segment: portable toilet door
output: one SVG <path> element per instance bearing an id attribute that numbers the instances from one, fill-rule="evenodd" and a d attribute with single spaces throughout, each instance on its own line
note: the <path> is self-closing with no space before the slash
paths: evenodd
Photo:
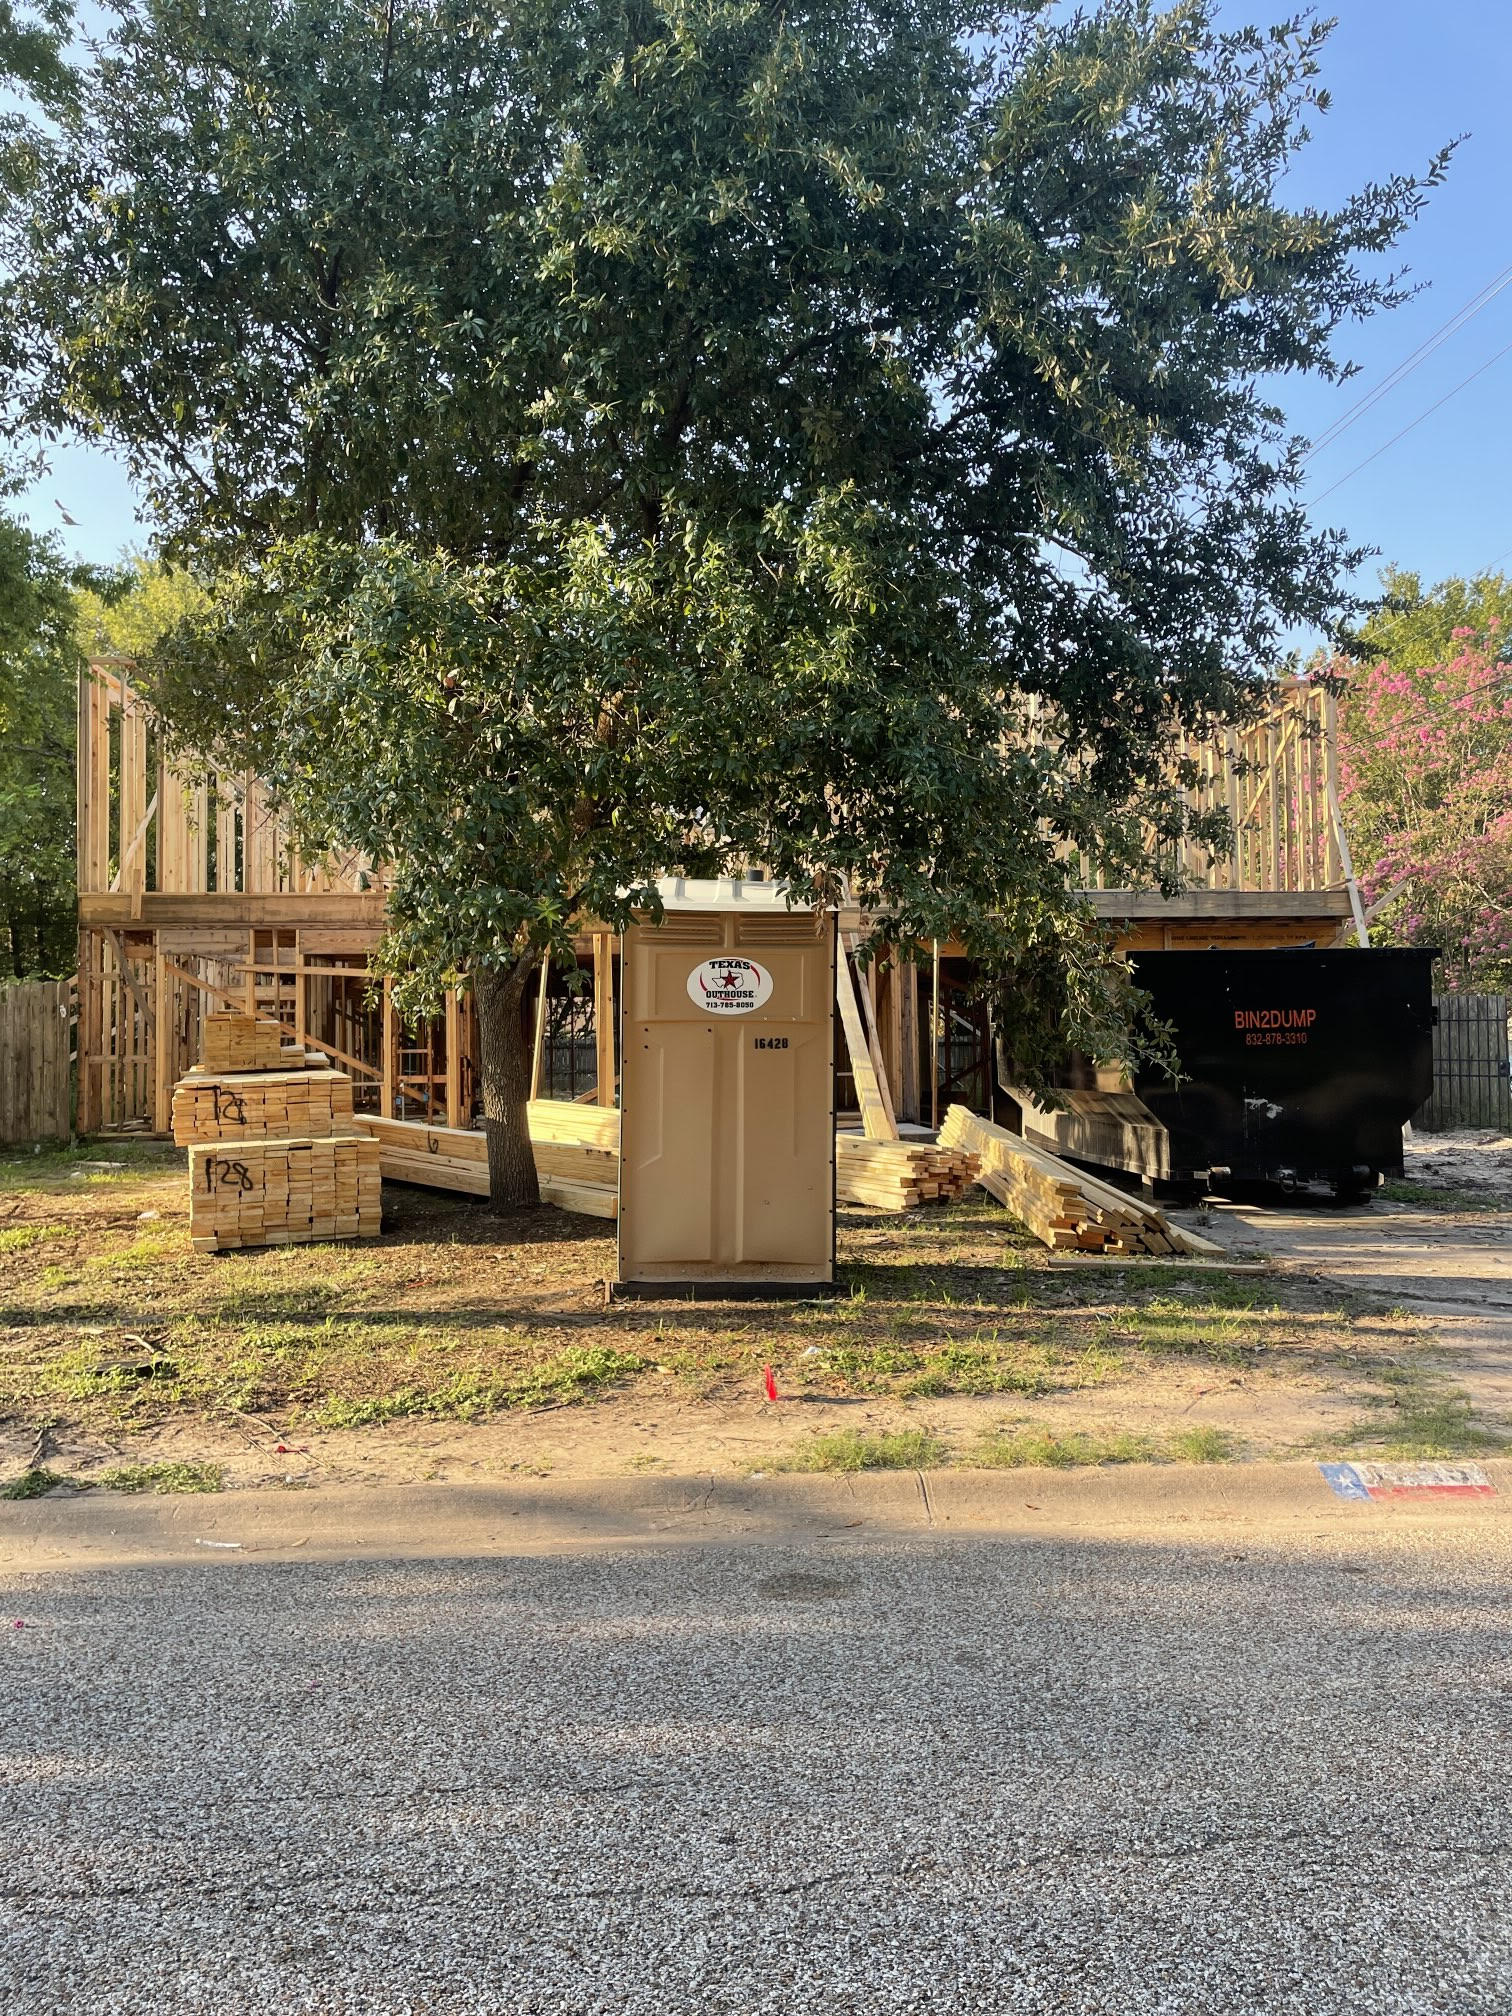
<path id="1" fill-rule="evenodd" d="M 836 931 L 833 913 L 788 908 L 778 884 L 675 879 L 661 885 L 663 922 L 635 921 L 622 945 L 621 1147 L 618 1234 L 620 1287 L 779 1294 L 830 1284 L 834 1277 L 834 1168 L 833 1015 Z"/>

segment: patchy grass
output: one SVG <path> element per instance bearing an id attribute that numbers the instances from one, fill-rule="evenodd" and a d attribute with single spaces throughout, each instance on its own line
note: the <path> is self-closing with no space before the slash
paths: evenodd
<path id="1" fill-rule="evenodd" d="M 1232 1461 L 1236 1448 L 1235 1437 L 1227 1431 L 1208 1425 L 1190 1427 L 1172 1435 L 1169 1440 L 1169 1453 L 1174 1461 L 1196 1465 Z"/>
<path id="2" fill-rule="evenodd" d="M 326 1427 L 356 1427 L 399 1418 L 446 1418 L 471 1421 L 509 1410 L 563 1406 L 592 1396 L 605 1386 L 628 1378 L 644 1369 L 643 1359 L 605 1347 L 569 1347 L 546 1360 L 501 1380 L 466 1371 L 428 1385 L 413 1385 L 373 1397 L 330 1396 L 307 1412 L 312 1425 Z"/>
<path id="3" fill-rule="evenodd" d="M 68 1145 L 49 1144 L 39 1148 L 0 1155 L 0 1193 L 20 1189 L 64 1196 L 91 1187 L 129 1187 L 183 1164 L 182 1153 L 167 1144 L 148 1140 L 100 1139 Z"/>
<path id="4" fill-rule="evenodd" d="M 900 1469 L 920 1469 L 939 1465 L 945 1453 L 940 1440 L 925 1430 L 908 1429 L 895 1432 L 869 1435 L 859 1431 L 842 1431 L 810 1438 L 773 1468 L 791 1472 L 854 1473 L 869 1470 Z"/>
<path id="5" fill-rule="evenodd" d="M 1435 1186 L 1407 1179 L 1387 1179 L 1376 1194 L 1389 1201 L 1424 1209 L 1458 1213 L 1493 1213 L 1507 1210 L 1506 1200 L 1479 1190 Z"/>
<path id="6" fill-rule="evenodd" d="M 43 1242 L 69 1237 L 69 1227 L 45 1223 L 8 1226 L 0 1230 L 0 1254 L 26 1251 Z"/>
<path id="7" fill-rule="evenodd" d="M 0 1487 L 0 1500 L 20 1501 L 38 1498 L 61 1486 L 74 1485 L 76 1481 L 68 1476 L 39 1467 L 32 1467 Z"/>
<path id="8" fill-rule="evenodd" d="M 105 1471 L 95 1480 L 101 1488 L 125 1494 L 188 1494 L 220 1492 L 224 1487 L 223 1467 L 215 1463 L 178 1461 L 119 1466 Z"/>
<path id="9" fill-rule="evenodd" d="M 1477 1419 L 1469 1394 L 1419 1363 L 1384 1368 L 1377 1376 L 1385 1391 L 1372 1399 L 1374 1411 L 1344 1438 L 1343 1446 L 1359 1454 L 1409 1460 L 1450 1460 L 1458 1457 L 1499 1453 L 1509 1447 L 1509 1436 Z"/>
<path id="10" fill-rule="evenodd" d="M 1036 1467 L 1060 1469 L 1158 1461 L 1157 1445 L 1148 1437 L 1131 1433 L 1057 1432 L 1047 1427 L 1026 1425 L 984 1434 L 966 1459 L 972 1467 L 997 1468 L 1021 1468 Z"/>
<path id="11" fill-rule="evenodd" d="M 1205 1363 L 1251 1380 L 1357 1392 L 1364 1412 L 1373 1369 L 1413 1347 L 1360 1303 L 1308 1282 L 1190 1270 L 1048 1270 L 1040 1248 L 985 1196 L 902 1217 L 845 1211 L 838 1251 L 849 1291 L 839 1298 L 781 1304 L 604 1302 L 601 1284 L 613 1267 L 612 1228 L 548 1209 L 496 1220 L 481 1202 L 386 1185 L 384 1238 L 356 1246 L 311 1245 L 223 1255 L 195 1254 L 187 1239 L 184 1156 L 161 1144 L 113 1141 L 0 1162 L 6 1242 L 0 1246 L 0 1415 L 105 1433 L 255 1416 L 279 1431 L 366 1428 L 408 1419 L 469 1421 L 635 1396 L 635 1403 L 754 1404 L 768 1363 L 782 1391 L 819 1404 L 863 1398 L 903 1404 L 1060 1399 L 1159 1382 L 1169 1390 Z M 1066 1461 L 1135 1460 L 1128 1439 L 1077 1433 L 1072 1419 Z"/>

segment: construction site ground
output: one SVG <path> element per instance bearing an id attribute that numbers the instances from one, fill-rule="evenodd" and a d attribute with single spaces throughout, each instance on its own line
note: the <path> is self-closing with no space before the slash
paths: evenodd
<path id="1" fill-rule="evenodd" d="M 1451 1459 L 1496 1454 L 1512 1426 L 1512 1141 L 1466 1135 L 1422 1137 L 1409 1146 L 1407 1178 L 1362 1210 L 1229 1203 L 1201 1211 L 1202 1229 L 1261 1272 L 1127 1265 L 1058 1266 L 982 1192 L 957 1205 L 900 1215 L 841 1212 L 838 1297 L 791 1303 L 605 1302 L 614 1263 L 612 1227 L 548 1208 L 500 1219 L 473 1201 L 387 1184 L 382 1239 L 205 1256 L 189 1247 L 184 1155 L 156 1142 L 103 1140 L 0 1162 L 0 1488 L 229 1488 L 700 1475 L 727 1479 L 785 1471 L 1279 1460 L 1330 1455 Z M 781 1398 L 764 1397 L 768 1365 Z"/>

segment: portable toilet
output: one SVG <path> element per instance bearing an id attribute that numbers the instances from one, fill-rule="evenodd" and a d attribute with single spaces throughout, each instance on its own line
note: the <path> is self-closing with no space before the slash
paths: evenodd
<path id="1" fill-rule="evenodd" d="M 621 1121 L 617 1285 L 628 1291 L 782 1294 L 823 1287 L 834 1280 L 834 1112 L 833 1031 L 836 931 L 834 913 L 788 905 L 782 884 L 673 878 L 659 884 L 663 920 L 637 919 L 624 934 L 621 963 Z"/>

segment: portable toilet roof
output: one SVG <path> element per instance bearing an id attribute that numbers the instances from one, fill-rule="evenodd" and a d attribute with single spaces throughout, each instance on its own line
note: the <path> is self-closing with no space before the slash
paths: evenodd
<path id="1" fill-rule="evenodd" d="M 667 911 L 748 912 L 812 914 L 815 906 L 809 903 L 789 901 L 787 882 L 755 881 L 735 877 L 693 878 L 676 876 L 662 878 L 655 884 L 663 909 Z"/>

